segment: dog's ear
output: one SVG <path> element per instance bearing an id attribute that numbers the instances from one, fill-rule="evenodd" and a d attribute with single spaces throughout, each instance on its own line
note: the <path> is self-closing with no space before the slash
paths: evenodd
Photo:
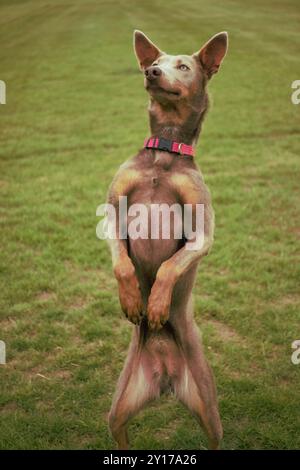
<path id="1" fill-rule="evenodd" d="M 203 46 L 199 52 L 193 55 L 197 56 L 209 80 L 213 74 L 217 72 L 226 54 L 228 46 L 228 36 L 227 32 L 220 32 L 214 36 Z"/>
<path id="2" fill-rule="evenodd" d="M 162 53 L 151 41 L 148 37 L 138 30 L 134 30 L 134 48 L 137 59 L 140 66 L 141 70 L 143 70 L 151 65 Z"/>

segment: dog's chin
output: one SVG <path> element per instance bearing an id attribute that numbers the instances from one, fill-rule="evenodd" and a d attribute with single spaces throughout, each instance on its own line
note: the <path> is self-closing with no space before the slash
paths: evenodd
<path id="1" fill-rule="evenodd" d="M 146 84 L 145 88 L 152 98 L 159 100 L 168 101 L 180 100 L 181 94 L 180 90 L 176 89 L 169 89 L 156 85 L 152 85 Z"/>

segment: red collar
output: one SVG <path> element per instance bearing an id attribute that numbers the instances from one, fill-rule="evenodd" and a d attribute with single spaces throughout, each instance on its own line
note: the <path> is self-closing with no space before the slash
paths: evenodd
<path id="1" fill-rule="evenodd" d="M 158 150 L 167 151 L 172 153 L 176 153 L 182 155 L 186 155 L 194 157 L 195 155 L 195 150 L 193 146 L 187 145 L 183 143 L 179 143 L 174 141 L 162 138 L 154 137 L 148 138 L 150 139 L 145 139 L 144 144 L 144 148 L 156 149 Z"/>

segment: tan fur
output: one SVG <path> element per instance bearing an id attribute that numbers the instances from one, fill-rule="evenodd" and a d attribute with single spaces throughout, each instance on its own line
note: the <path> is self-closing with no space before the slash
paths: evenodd
<path id="1" fill-rule="evenodd" d="M 194 184 L 193 180 L 190 176 L 185 174 L 176 173 L 171 176 L 171 181 L 174 188 L 179 194 L 181 198 L 183 204 L 189 204 L 196 205 L 199 201 L 199 189 L 196 184 Z"/>
<path id="2" fill-rule="evenodd" d="M 114 188 L 115 194 L 119 197 L 127 195 L 130 191 L 135 185 L 140 176 L 139 172 L 134 169 L 128 168 L 124 171 L 121 171 L 116 177 L 114 183 Z"/>

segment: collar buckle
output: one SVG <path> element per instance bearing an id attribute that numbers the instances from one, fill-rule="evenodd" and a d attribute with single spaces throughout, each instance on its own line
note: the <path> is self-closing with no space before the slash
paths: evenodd
<path id="1" fill-rule="evenodd" d="M 166 151 L 170 153 L 174 153 L 178 154 L 182 156 L 189 156 L 194 157 L 195 153 L 195 150 L 193 146 L 183 143 L 179 143 L 168 139 L 156 137 L 151 137 L 144 140 L 144 148 Z"/>
<path id="2" fill-rule="evenodd" d="M 172 141 L 164 138 L 159 138 L 159 141 L 157 149 L 160 150 L 165 151 L 172 152 Z"/>

